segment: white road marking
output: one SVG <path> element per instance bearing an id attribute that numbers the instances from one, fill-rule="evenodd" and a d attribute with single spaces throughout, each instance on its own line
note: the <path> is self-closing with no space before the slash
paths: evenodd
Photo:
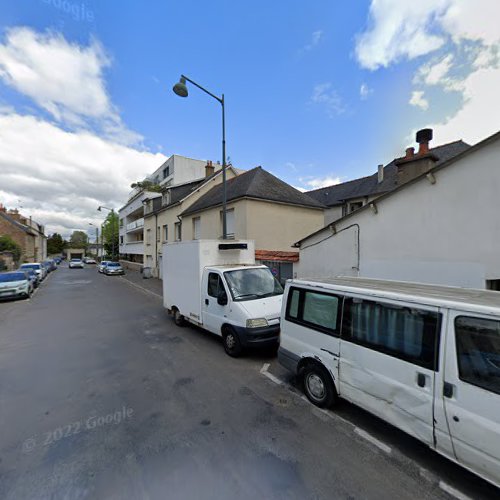
<path id="1" fill-rule="evenodd" d="M 460 500 L 471 500 L 471 498 L 446 483 L 442 481 L 439 481 L 439 487 L 444 491 L 456 498 Z"/>
<path id="2" fill-rule="evenodd" d="M 158 298 L 163 299 L 163 296 L 151 291 L 132 282 L 121 276 L 118 277 L 122 279 L 122 280 L 135 287 L 141 290 L 151 294 Z"/>
<path id="3" fill-rule="evenodd" d="M 354 432 L 360 436 L 361 437 L 373 444 L 383 451 L 388 454 L 390 454 L 392 450 L 391 447 L 390 447 L 359 427 L 355 427 Z"/>
<path id="4" fill-rule="evenodd" d="M 269 372 L 268 373 L 268 369 L 270 365 L 269 363 L 265 363 L 262 368 L 261 367 L 260 373 L 278 385 L 286 385 L 286 383 L 275 376 Z"/>

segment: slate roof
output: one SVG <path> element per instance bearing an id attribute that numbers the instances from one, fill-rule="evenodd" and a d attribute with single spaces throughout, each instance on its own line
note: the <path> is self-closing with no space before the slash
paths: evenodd
<path id="1" fill-rule="evenodd" d="M 345 200 L 367 196 L 380 195 L 391 191 L 398 187 L 396 180 L 397 178 L 397 170 L 396 161 L 399 159 L 394 159 L 384 167 L 384 179 L 382 183 L 378 184 L 378 173 L 368 176 L 335 185 L 306 192 L 311 197 L 329 207 L 343 204 Z M 471 146 L 460 140 L 433 148 L 428 151 L 438 158 L 435 166 L 439 165 L 459 154 L 471 147 Z"/>
<path id="2" fill-rule="evenodd" d="M 250 198 L 283 203 L 321 209 L 325 208 L 322 204 L 284 182 L 268 172 L 261 167 L 257 167 L 227 181 L 227 202 L 243 198 Z M 181 215 L 187 215 L 212 207 L 222 204 L 223 185 L 219 184 L 213 188 L 184 211 Z"/>

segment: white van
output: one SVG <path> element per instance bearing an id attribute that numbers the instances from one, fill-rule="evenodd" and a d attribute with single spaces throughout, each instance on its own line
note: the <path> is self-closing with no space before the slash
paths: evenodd
<path id="1" fill-rule="evenodd" d="M 291 280 L 286 283 L 281 322 L 281 343 L 278 354 L 280 363 L 301 377 L 306 395 L 314 404 L 323 407 L 332 405 L 338 397 L 349 400 L 420 440 L 438 452 L 500 487 L 500 292 L 355 278 L 337 278 L 311 281 Z"/>
<path id="2" fill-rule="evenodd" d="M 239 355 L 245 347 L 253 346 L 264 347 L 279 347 L 280 317 L 283 289 L 268 267 L 255 264 L 254 241 L 193 240 L 163 245 L 163 291 L 164 305 L 173 316 L 176 324 L 181 325 L 186 322 L 190 322 L 222 337 L 226 353 L 235 357 Z"/>

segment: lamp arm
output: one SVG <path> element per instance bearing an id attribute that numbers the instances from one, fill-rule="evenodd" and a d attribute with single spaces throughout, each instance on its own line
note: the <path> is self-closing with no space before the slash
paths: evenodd
<path id="1" fill-rule="evenodd" d="M 212 93 L 191 79 L 184 75 L 181 75 L 181 78 L 183 78 L 188 81 L 192 84 L 212 97 L 218 101 L 219 101 L 220 104 L 223 104 L 223 99 Z"/>

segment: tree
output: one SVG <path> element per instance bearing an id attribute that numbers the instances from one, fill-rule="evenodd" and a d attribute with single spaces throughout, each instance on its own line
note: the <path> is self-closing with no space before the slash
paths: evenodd
<path id="1" fill-rule="evenodd" d="M 47 251 L 48 255 L 61 254 L 67 244 L 60 234 L 54 233 L 48 237 L 47 242 Z"/>
<path id="2" fill-rule="evenodd" d="M 69 247 L 72 248 L 81 248 L 86 249 L 88 245 L 88 238 L 87 234 L 83 231 L 75 230 L 71 235 L 69 243 Z"/>
<path id="3" fill-rule="evenodd" d="M 154 192 L 161 192 L 163 188 L 159 185 L 151 181 L 146 179 L 146 180 L 134 183 L 131 184 L 131 188 L 138 188 L 142 190 Z"/>
<path id="4" fill-rule="evenodd" d="M 109 212 L 102 227 L 102 235 L 104 243 L 104 248 L 107 255 L 110 255 L 112 260 L 117 260 L 119 252 L 119 218 L 117 212 Z"/>
<path id="5" fill-rule="evenodd" d="M 13 258 L 16 264 L 18 263 L 21 257 L 22 251 L 20 245 L 15 242 L 9 235 L 0 236 L 0 251 L 7 251 L 13 253 Z"/>

